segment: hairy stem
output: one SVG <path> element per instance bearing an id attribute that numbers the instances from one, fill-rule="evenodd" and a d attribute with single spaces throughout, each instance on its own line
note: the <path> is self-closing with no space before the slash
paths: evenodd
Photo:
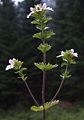
<path id="1" fill-rule="evenodd" d="M 43 77 L 42 90 L 42 98 L 43 110 L 43 115 L 42 119 L 45 120 L 45 84 L 46 76 L 46 72 L 47 71 L 43 70 Z M 43 53 L 43 61 L 45 65 L 46 63 L 46 53 Z M 43 40 L 43 44 L 45 44 L 45 40 Z"/>
<path id="2" fill-rule="evenodd" d="M 45 84 L 46 76 L 46 72 L 47 71 L 43 70 L 43 77 L 42 90 L 42 98 L 43 110 L 43 120 L 45 120 Z M 46 62 L 46 53 L 44 53 L 43 56 L 43 61 L 45 65 Z"/>
<path id="3" fill-rule="evenodd" d="M 39 106 L 38 102 L 37 101 L 31 91 L 26 81 L 24 81 L 25 85 L 26 85 L 27 89 L 29 92 L 36 105 Z"/>
<path id="4" fill-rule="evenodd" d="M 60 85 L 57 91 L 51 101 L 53 101 L 57 96 L 61 89 L 64 82 L 64 78 L 62 78 Z"/>
<path id="5" fill-rule="evenodd" d="M 43 74 L 42 87 L 42 103 L 43 107 L 42 116 L 42 120 L 45 120 L 45 86 L 46 76 L 46 72 L 47 71 L 43 70 Z M 43 37 L 44 35 L 44 31 L 43 26 L 44 24 L 42 20 L 41 21 L 41 25 L 42 29 L 41 33 L 42 39 L 43 44 L 45 44 L 45 41 Z M 46 64 L 46 53 L 43 53 L 43 63 Z M 43 18 L 43 15 L 42 16 Z"/>

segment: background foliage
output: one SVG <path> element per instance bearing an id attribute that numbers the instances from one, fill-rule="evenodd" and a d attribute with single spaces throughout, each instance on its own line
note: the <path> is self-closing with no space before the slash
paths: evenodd
<path id="1" fill-rule="evenodd" d="M 31 25 L 31 19 L 27 19 L 26 17 L 30 11 L 29 8 L 35 4 L 40 3 L 40 1 L 30 0 L 25 0 L 21 3 L 19 3 L 17 7 L 14 4 L 11 0 L 1 0 L 3 4 L 0 4 L 0 104 L 5 106 L 15 104 L 18 102 L 23 101 L 31 103 L 33 102 L 31 98 L 27 92 L 25 86 L 21 80 L 19 78 L 17 81 L 17 76 L 16 76 L 11 72 L 13 71 L 7 72 L 6 73 L 5 68 L 8 63 L 9 58 L 13 58 L 14 57 L 24 61 L 24 65 L 28 68 L 28 74 L 29 78 L 27 81 L 32 89 L 32 90 L 36 97 L 40 102 L 41 98 L 41 87 L 42 73 L 35 67 L 33 63 L 36 62 L 41 61 L 40 52 L 36 49 L 40 42 L 39 40 L 35 39 L 32 38 L 32 35 L 37 32 L 35 26 Z M 47 41 L 53 46 L 53 48 L 48 54 L 47 59 L 53 64 L 57 62 L 60 63 L 60 59 L 59 61 L 56 60 L 56 56 L 59 55 L 61 50 L 69 49 L 74 48 L 76 52 L 78 52 L 79 56 L 78 60 L 77 65 L 73 66 L 73 69 L 71 66 L 72 77 L 68 80 L 66 80 L 58 98 L 73 101 L 77 101 L 83 99 L 84 99 L 84 92 L 83 94 L 84 86 L 84 80 L 83 82 L 84 76 L 83 77 L 84 71 L 84 43 L 83 38 L 84 40 L 84 26 L 84 1 L 82 0 L 59 0 L 54 0 L 55 4 L 53 10 L 54 8 L 54 11 L 52 15 L 53 19 L 49 25 L 49 26 L 56 34 L 52 39 Z M 47 73 L 47 78 L 46 85 L 47 83 L 46 98 L 49 100 L 54 94 L 54 93 L 57 89 L 60 83 L 60 77 L 56 74 L 59 73 L 60 75 L 60 67 L 58 67 L 58 69 L 53 70 Z"/>

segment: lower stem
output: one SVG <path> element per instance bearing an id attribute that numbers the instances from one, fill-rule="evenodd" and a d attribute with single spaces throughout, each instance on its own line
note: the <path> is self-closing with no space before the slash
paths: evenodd
<path id="1" fill-rule="evenodd" d="M 42 90 L 42 103 L 43 107 L 42 116 L 42 120 L 45 120 L 45 84 L 46 76 L 46 72 L 47 71 L 43 70 L 43 77 Z M 45 65 L 46 63 L 46 53 L 44 53 L 43 56 L 43 61 Z"/>
<path id="2" fill-rule="evenodd" d="M 42 92 L 42 98 L 43 110 L 42 120 L 45 120 L 45 83 L 46 75 L 46 71 L 43 71 L 43 79 Z"/>

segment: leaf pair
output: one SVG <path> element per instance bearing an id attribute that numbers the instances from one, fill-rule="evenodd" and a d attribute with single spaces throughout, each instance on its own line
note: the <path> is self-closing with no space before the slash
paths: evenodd
<path id="1" fill-rule="evenodd" d="M 37 38 L 43 40 L 48 39 L 52 36 L 56 34 L 52 31 L 45 31 L 42 35 L 42 32 L 37 33 L 33 35 L 33 38 Z"/>
<path id="2" fill-rule="evenodd" d="M 47 71 L 57 67 L 58 65 L 57 64 L 53 65 L 49 63 L 48 64 L 44 64 L 43 62 L 39 63 L 34 63 L 34 65 L 38 68 L 43 71 L 43 70 Z"/>
<path id="3" fill-rule="evenodd" d="M 51 47 L 48 43 L 42 44 L 42 43 L 38 46 L 38 50 L 39 50 L 43 53 L 44 53 L 48 52 L 51 48 Z"/>
<path id="4" fill-rule="evenodd" d="M 59 103 L 59 100 L 57 100 L 50 102 L 46 102 L 44 105 L 45 110 L 47 110 L 52 107 Z M 38 112 L 43 111 L 43 106 L 32 106 L 31 109 L 33 111 Z"/>

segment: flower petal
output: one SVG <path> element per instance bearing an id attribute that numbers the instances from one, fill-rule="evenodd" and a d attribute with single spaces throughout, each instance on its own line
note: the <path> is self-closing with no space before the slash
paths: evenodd
<path id="1" fill-rule="evenodd" d="M 54 11 L 52 8 L 48 7 L 45 9 L 52 11 Z"/>
<path id="2" fill-rule="evenodd" d="M 30 11 L 33 12 L 34 12 L 35 9 L 32 7 L 30 7 Z"/>
<path id="3" fill-rule="evenodd" d="M 28 18 L 35 12 L 32 12 L 28 14 L 27 17 Z"/>
<path id="4" fill-rule="evenodd" d="M 64 55 L 58 55 L 56 58 L 62 57 Z"/>
<path id="5" fill-rule="evenodd" d="M 76 53 L 72 54 L 76 57 L 78 57 L 78 54 Z"/>
<path id="6" fill-rule="evenodd" d="M 12 65 L 8 65 L 5 69 L 5 70 L 9 70 L 13 68 L 13 66 Z"/>
<path id="7" fill-rule="evenodd" d="M 9 63 L 12 64 L 15 62 L 11 59 L 9 59 Z"/>
<path id="8" fill-rule="evenodd" d="M 43 9 L 46 9 L 47 7 L 46 3 L 43 3 Z"/>
<path id="9" fill-rule="evenodd" d="M 74 53 L 74 49 L 71 49 L 71 52 Z"/>

